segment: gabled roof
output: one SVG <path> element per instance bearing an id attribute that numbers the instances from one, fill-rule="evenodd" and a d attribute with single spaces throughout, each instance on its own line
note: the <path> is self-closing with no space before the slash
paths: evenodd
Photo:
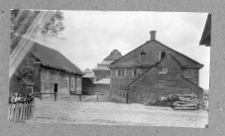
<path id="1" fill-rule="evenodd" d="M 93 75 L 93 71 L 91 69 L 87 68 L 82 72 L 85 74 L 92 73 Z"/>
<path id="2" fill-rule="evenodd" d="M 82 71 L 74 64 L 58 51 L 45 46 L 38 43 L 24 38 L 26 40 L 32 43 L 32 45 L 29 51 L 32 55 L 40 61 L 41 65 L 48 67 L 54 68 L 56 69 L 65 71 L 70 72 L 76 74 L 82 74 Z M 21 36 L 20 38 L 22 38 Z"/>
<path id="3" fill-rule="evenodd" d="M 106 57 L 102 62 L 98 63 L 96 67 L 91 70 L 95 71 L 100 70 L 104 70 L 109 71 L 110 69 L 108 67 L 111 63 L 118 59 L 122 57 L 122 55 L 119 51 L 115 49 L 115 50 L 112 51 L 109 56 Z"/>
<path id="4" fill-rule="evenodd" d="M 87 68 L 83 71 L 84 75 L 81 77 L 86 78 L 96 78 L 93 71 L 92 71 L 88 68 Z"/>
<path id="5" fill-rule="evenodd" d="M 120 53 L 118 50 L 114 49 L 110 54 L 110 55 L 105 58 L 104 61 L 114 61 L 122 57 L 121 51 Z"/>
<path id="6" fill-rule="evenodd" d="M 203 90 L 203 88 L 202 88 L 190 80 L 186 78 L 182 75 L 179 76 L 181 77 L 192 84 L 199 88 Z"/>
<path id="7" fill-rule="evenodd" d="M 157 64 L 158 65 L 166 59 L 166 58 L 171 57 L 173 60 L 174 58 L 174 62 L 175 60 L 181 67 L 181 63 L 174 57 L 170 54 L 167 54 L 164 58 L 160 59 L 162 60 L 158 62 L 154 65 L 152 65 L 152 67 L 147 70 L 134 80 L 127 86 L 130 86 L 136 82 L 136 81 L 142 77 L 151 70 L 155 69 L 160 70 L 157 68 Z"/>
<path id="8" fill-rule="evenodd" d="M 19 76 L 18 73 L 16 73 L 13 75 L 23 81 L 26 85 L 29 85 L 34 86 L 36 84 L 34 83 L 28 79 L 24 77 Z"/>
<path id="9" fill-rule="evenodd" d="M 201 39 L 200 41 L 200 45 L 204 45 L 209 46 L 211 45 L 211 14 L 208 14 L 205 24 Z"/>
<path id="10" fill-rule="evenodd" d="M 187 59 L 190 64 L 191 62 L 191 65 L 181 61 L 182 60 L 178 60 L 181 58 L 177 58 L 177 60 L 182 64 L 182 66 L 192 67 L 201 68 L 203 67 L 203 65 L 187 56 L 169 47 L 154 39 L 149 41 L 148 41 L 144 44 L 136 48 L 119 59 L 114 61 L 114 62 L 110 64 L 110 67 L 113 67 L 114 65 L 118 65 L 122 59 L 138 50 L 139 49 L 145 46 L 149 46 L 147 45 L 152 46 L 148 44 L 152 44 L 154 42 L 158 43 L 159 45 L 163 46 L 168 49 L 182 56 Z M 174 57 L 176 58 L 177 57 L 173 56 Z"/>

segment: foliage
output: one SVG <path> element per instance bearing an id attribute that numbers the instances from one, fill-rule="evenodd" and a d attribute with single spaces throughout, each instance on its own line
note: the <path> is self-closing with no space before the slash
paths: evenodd
<path id="1" fill-rule="evenodd" d="M 11 10 L 11 34 L 16 34 L 20 36 L 21 36 L 30 32 L 36 32 L 37 30 L 30 29 L 33 23 L 35 23 L 35 19 L 39 20 L 38 15 L 41 15 L 41 13 L 46 14 L 51 12 L 50 16 L 46 18 L 48 19 L 41 22 L 47 21 L 46 22 L 45 24 L 37 24 L 40 25 L 35 27 L 35 28 L 40 29 L 42 34 L 49 37 L 57 37 L 64 29 L 65 28 L 62 21 L 64 20 L 64 17 L 62 12 L 60 11 L 45 11 L 27 10 L 13 9 L 15 10 Z"/>

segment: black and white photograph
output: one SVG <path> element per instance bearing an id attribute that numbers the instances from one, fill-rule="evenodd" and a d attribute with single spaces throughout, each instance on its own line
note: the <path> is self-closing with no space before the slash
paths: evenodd
<path id="1" fill-rule="evenodd" d="M 211 14 L 207 13 L 193 12 L 173 12 L 139 11 L 108 11 L 62 10 L 11 9 L 11 35 L 9 75 L 8 119 L 12 122 L 39 123 L 89 124 L 106 125 L 147 126 L 179 127 L 198 128 L 207 128 L 209 124 L 208 121 L 209 114 L 208 110 L 210 90 L 209 84 L 210 68 L 211 24 Z"/>

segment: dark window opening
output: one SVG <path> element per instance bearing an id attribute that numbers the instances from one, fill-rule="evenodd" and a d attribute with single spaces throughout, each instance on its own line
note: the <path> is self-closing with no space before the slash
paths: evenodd
<path id="1" fill-rule="evenodd" d="M 54 85 L 54 92 L 57 93 L 58 91 L 58 84 L 56 82 Z"/>
<path id="2" fill-rule="evenodd" d="M 166 52 L 161 52 L 161 59 L 165 57 L 166 56 Z"/>
<path id="3" fill-rule="evenodd" d="M 140 55 L 146 55 L 146 53 L 145 52 L 141 52 Z"/>

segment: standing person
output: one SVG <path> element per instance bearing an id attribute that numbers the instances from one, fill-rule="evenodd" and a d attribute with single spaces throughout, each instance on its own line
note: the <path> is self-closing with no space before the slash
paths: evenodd
<path id="1" fill-rule="evenodd" d="M 32 93 L 30 91 L 27 96 L 27 102 L 31 102 L 34 98 Z"/>
<path id="2" fill-rule="evenodd" d="M 30 91 L 27 96 L 27 100 L 29 107 L 28 113 L 27 117 L 29 117 L 26 119 L 31 119 L 33 116 L 33 110 L 34 98 L 32 93 Z"/>
<path id="3" fill-rule="evenodd" d="M 18 97 L 19 99 L 18 94 L 19 93 L 14 93 L 14 97 L 13 95 L 11 99 L 12 104 L 16 104 L 18 101 Z"/>

